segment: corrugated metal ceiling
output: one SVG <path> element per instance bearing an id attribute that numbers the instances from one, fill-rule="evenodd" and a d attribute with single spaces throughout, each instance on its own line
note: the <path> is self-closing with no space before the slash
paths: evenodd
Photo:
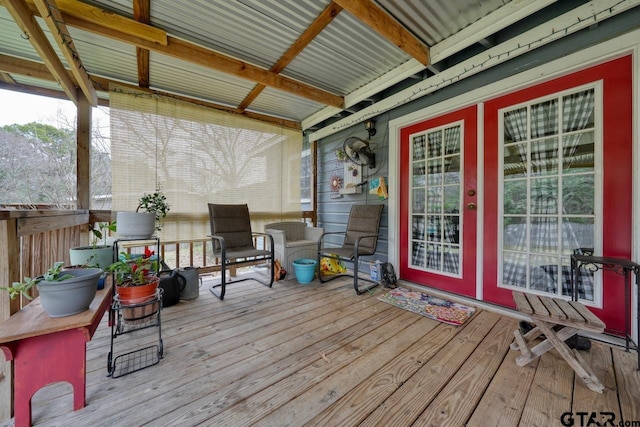
<path id="1" fill-rule="evenodd" d="M 195 0 L 188 1 L 151 0 L 151 25 L 164 30 L 171 36 L 268 70 L 275 64 L 332 1 L 326 0 Z M 416 59 L 344 9 L 282 70 L 281 75 L 335 95 L 347 96 Z M 194 98 L 234 108 L 238 107 L 256 85 L 253 80 L 229 74 L 201 64 L 195 64 L 187 58 L 180 59 L 152 51 L 149 59 L 150 87 L 160 91 Z M 378 0 L 372 4 L 389 14 L 426 45 L 432 46 L 506 5 L 508 0 Z M 69 25 L 69 31 L 85 69 L 91 75 L 134 85 L 138 84 L 136 46 Z M 249 104 L 246 110 L 299 122 L 325 109 L 327 104 L 305 97 L 303 90 L 299 93 L 268 87 Z M 5 8 L 0 7 L 0 54 L 42 63 L 34 48 L 24 37 Z M 85 3 L 129 18 L 133 17 L 132 0 L 92 0 Z M 48 34 L 47 27 L 38 19 L 44 32 Z M 48 81 L 43 87 L 52 86 Z"/>

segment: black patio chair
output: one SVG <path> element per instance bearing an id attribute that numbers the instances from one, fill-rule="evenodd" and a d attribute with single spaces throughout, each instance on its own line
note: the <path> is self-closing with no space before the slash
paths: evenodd
<path id="1" fill-rule="evenodd" d="M 375 254 L 379 236 L 379 230 L 384 205 L 353 205 L 350 212 L 346 232 L 329 232 L 323 233 L 318 242 L 318 278 L 323 283 L 344 276 L 350 276 L 354 278 L 353 284 L 355 292 L 359 295 L 377 286 L 379 282 L 364 277 L 359 278 L 358 274 L 360 258 L 364 256 L 370 256 Z M 341 261 L 353 262 L 353 274 L 347 273 L 323 276 L 320 266 L 322 257 L 332 258 Z M 325 246 L 325 236 L 344 234 L 342 246 L 338 247 Z M 373 284 L 363 288 L 358 286 L 359 279 Z"/>
<path id="2" fill-rule="evenodd" d="M 227 281 L 226 276 L 226 269 L 231 266 L 269 262 L 269 279 L 264 281 L 254 277 L 249 277 L 241 279 L 236 279 L 233 283 L 249 280 L 254 280 L 268 287 L 272 287 L 274 279 L 274 244 L 272 235 L 264 233 L 252 232 L 248 206 L 246 204 L 238 205 L 208 204 L 212 243 L 214 255 L 221 260 L 221 282 L 212 286 L 210 291 L 220 299 L 224 299 Z M 267 247 L 260 249 L 256 248 L 254 241 L 254 236 L 264 236 Z M 220 292 L 215 291 L 220 286 Z"/>

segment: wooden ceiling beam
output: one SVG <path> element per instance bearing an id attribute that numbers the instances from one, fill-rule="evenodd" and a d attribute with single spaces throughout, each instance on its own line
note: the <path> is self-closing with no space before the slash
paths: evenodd
<path id="1" fill-rule="evenodd" d="M 110 83 L 115 83 L 137 89 L 183 101 L 202 106 L 241 115 L 265 122 L 292 129 L 301 130 L 301 126 L 300 122 L 284 119 L 263 114 L 243 111 L 239 109 L 219 104 L 164 92 L 125 84 L 105 78 L 92 75 L 91 79 L 98 91 L 108 91 Z M 8 56 L 0 54 L 0 73 L 28 75 L 29 76 L 49 81 L 55 81 L 55 79 L 45 66 L 39 63 Z M 5 82 L 0 87 L 22 92 L 48 96 L 63 99 L 68 99 L 64 96 L 64 92 L 38 88 L 33 86 L 17 84 L 12 84 Z M 98 98 L 98 105 L 108 106 L 108 100 Z"/>
<path id="2" fill-rule="evenodd" d="M 429 47 L 412 34 L 382 9 L 370 0 L 332 0 L 351 14 L 394 44 L 425 66 L 429 65 Z"/>
<path id="3" fill-rule="evenodd" d="M 61 90 L 49 89 L 16 83 L 0 82 L 0 89 L 1 89 L 28 94 L 42 96 L 49 98 L 53 98 L 68 101 L 68 97 L 65 92 Z"/>
<path id="4" fill-rule="evenodd" d="M 54 39 L 70 67 L 71 72 L 75 78 L 80 88 L 91 106 L 97 106 L 97 96 L 89 77 L 81 61 L 77 50 L 66 26 L 57 8 L 56 0 L 34 0 L 38 11 L 48 27 Z"/>
<path id="5" fill-rule="evenodd" d="M 150 84 L 150 69 L 149 65 L 150 57 L 150 53 L 148 49 L 136 47 L 136 51 L 138 72 L 138 84 L 140 87 L 149 88 Z M 150 0 L 133 0 L 133 5 L 134 19 L 139 22 L 146 24 L 150 24 Z"/>
<path id="6" fill-rule="evenodd" d="M 22 0 L 2 0 L 4 5 L 22 31 L 26 34 L 34 48 L 49 70 L 61 86 L 63 90 L 74 104 L 78 103 L 77 89 L 73 81 L 40 27 L 27 5 Z"/>
<path id="7" fill-rule="evenodd" d="M 4 72 L 0 72 L 0 82 L 6 83 L 9 84 L 17 84 L 16 82 L 10 74 Z"/>
<path id="8" fill-rule="evenodd" d="M 302 51 L 329 23 L 333 21 L 338 14 L 342 11 L 342 7 L 333 2 L 331 2 L 310 25 L 271 68 L 270 71 L 276 73 L 280 73 Z M 244 111 L 266 87 L 264 84 L 257 84 L 241 103 L 238 108 Z"/>
<path id="9" fill-rule="evenodd" d="M 5 72 L 11 74 L 17 74 L 40 79 L 50 81 L 55 81 L 56 79 L 45 65 L 37 62 L 25 60 L 11 56 L 0 54 L 0 72 Z"/>
<path id="10" fill-rule="evenodd" d="M 101 19 L 104 15 L 115 15 L 93 6 L 78 1 L 64 0 L 58 0 L 58 6 L 66 23 L 72 26 L 125 43 L 130 44 L 186 61 L 252 81 L 326 105 L 341 107 L 344 101 L 343 97 L 270 71 L 234 58 L 186 41 L 167 35 L 167 46 L 146 39 L 129 31 L 129 25 L 153 27 L 128 18 L 120 16 L 116 24 L 112 19 L 107 26 Z M 78 13 L 78 5 L 82 5 L 81 9 L 87 13 Z"/>
<path id="11" fill-rule="evenodd" d="M 103 9 L 75 0 L 57 0 L 58 7 L 63 14 L 69 15 L 80 19 L 98 23 L 103 27 L 110 28 L 137 38 L 161 45 L 167 45 L 168 41 L 168 37 L 166 31 L 137 21 Z M 27 0 L 31 2 L 34 0 Z"/>

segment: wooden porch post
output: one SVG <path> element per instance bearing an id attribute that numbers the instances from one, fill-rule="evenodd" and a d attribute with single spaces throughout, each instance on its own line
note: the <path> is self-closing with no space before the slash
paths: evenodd
<path id="1" fill-rule="evenodd" d="M 85 96 L 79 96 L 77 107 L 77 205 L 76 209 L 81 210 L 86 210 L 90 209 L 91 192 L 90 193 L 91 151 L 91 132 L 92 108 Z"/>
<path id="2" fill-rule="evenodd" d="M 0 286 L 5 287 L 16 281 L 20 281 L 20 263 L 19 259 L 20 249 L 19 238 L 17 234 L 17 220 L 14 218 L 2 218 L 2 214 L 0 211 L 0 247 L 7 249 L 0 252 Z M 5 360 L 4 354 L 0 350 L 0 421 L 4 421 L 10 419 L 12 415 L 13 401 L 13 394 L 12 396 L 13 384 L 12 363 Z M 20 299 L 10 300 L 8 292 L 0 291 L 0 324 L 11 316 L 11 315 L 19 310 Z"/>
<path id="3" fill-rule="evenodd" d="M 318 145 L 317 141 L 311 141 L 312 163 L 312 180 L 313 202 L 313 215 L 312 222 L 313 226 L 318 226 L 318 220 L 317 216 L 318 210 L 318 171 Z"/>

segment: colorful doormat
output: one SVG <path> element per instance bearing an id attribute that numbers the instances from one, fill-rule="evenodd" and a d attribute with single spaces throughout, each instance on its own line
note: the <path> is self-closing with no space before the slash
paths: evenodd
<path id="1" fill-rule="evenodd" d="M 377 299 L 403 309 L 452 325 L 461 325 L 474 314 L 475 308 L 466 306 L 458 303 L 446 300 L 408 289 L 399 287 L 391 290 L 387 293 L 380 296 Z"/>

